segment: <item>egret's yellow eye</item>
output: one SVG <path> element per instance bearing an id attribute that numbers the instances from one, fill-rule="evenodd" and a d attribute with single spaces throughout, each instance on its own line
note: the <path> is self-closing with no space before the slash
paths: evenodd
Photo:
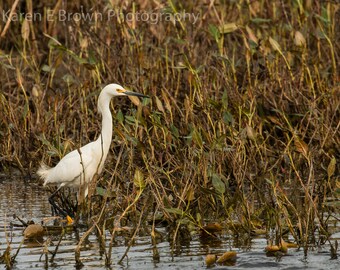
<path id="1" fill-rule="evenodd" d="M 126 91 L 122 89 L 121 89 L 119 89 L 115 90 L 119 93 L 122 93 Z"/>

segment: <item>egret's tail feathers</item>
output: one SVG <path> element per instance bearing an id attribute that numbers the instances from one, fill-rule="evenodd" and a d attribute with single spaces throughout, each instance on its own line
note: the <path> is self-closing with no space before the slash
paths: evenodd
<path id="1" fill-rule="evenodd" d="M 42 163 L 40 167 L 37 172 L 37 173 L 41 179 L 45 180 L 44 185 L 44 187 L 47 183 L 46 179 L 48 175 L 51 168 L 46 165 L 47 164 Z"/>

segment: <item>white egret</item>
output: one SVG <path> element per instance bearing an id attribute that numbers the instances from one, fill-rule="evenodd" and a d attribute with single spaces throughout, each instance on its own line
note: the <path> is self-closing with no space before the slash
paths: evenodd
<path id="1" fill-rule="evenodd" d="M 125 90 L 123 87 L 117 84 L 109 84 L 102 89 L 98 99 L 98 110 L 102 116 L 102 126 L 100 136 L 94 141 L 89 143 L 84 146 L 69 153 L 63 157 L 55 167 L 49 167 L 44 164 L 42 164 L 37 173 L 44 182 L 44 186 L 52 184 L 58 186 L 57 190 L 50 196 L 49 201 L 54 208 L 55 212 L 57 210 L 65 215 L 65 211 L 61 210 L 55 203 L 53 199 L 57 192 L 63 187 L 78 187 L 85 188 L 85 198 L 88 193 L 88 185 L 96 174 L 100 174 L 103 168 L 110 146 L 112 138 L 112 115 L 109 107 L 111 98 L 115 96 L 126 96 L 149 97 L 142 94 Z"/>

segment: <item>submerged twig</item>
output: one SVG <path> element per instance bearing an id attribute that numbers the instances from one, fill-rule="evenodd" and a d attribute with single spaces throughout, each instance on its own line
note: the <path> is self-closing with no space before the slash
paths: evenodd
<path id="1" fill-rule="evenodd" d="M 134 232 L 129 241 L 128 247 L 126 249 L 120 260 L 118 262 L 119 265 L 127 255 L 127 254 L 129 251 L 132 245 L 140 226 L 143 215 L 144 210 L 144 206 L 142 210 L 143 211 L 141 211 L 138 223 L 134 231 Z"/>
<path id="2" fill-rule="evenodd" d="M 55 248 L 54 252 L 52 252 L 52 256 L 50 260 L 50 261 L 52 264 L 57 253 L 62 240 L 65 234 L 65 229 L 66 228 L 62 227 L 62 231 L 58 242 Z"/>

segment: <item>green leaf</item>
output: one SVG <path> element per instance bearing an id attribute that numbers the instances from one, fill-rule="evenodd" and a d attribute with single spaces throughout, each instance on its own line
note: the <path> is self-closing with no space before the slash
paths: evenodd
<path id="1" fill-rule="evenodd" d="M 212 183 L 214 187 L 214 188 L 218 193 L 223 194 L 225 193 L 225 183 L 224 183 L 219 175 L 214 173 L 213 175 L 212 173 Z"/>
<path id="2" fill-rule="evenodd" d="M 198 213 L 196 215 L 196 221 L 199 225 L 201 223 L 202 219 L 201 215 L 202 214 Z"/>
<path id="3" fill-rule="evenodd" d="M 135 172 L 134 176 L 134 180 L 133 181 L 135 186 L 141 189 L 144 189 L 146 185 L 144 180 L 144 176 L 143 172 L 138 169 L 136 169 Z"/>
<path id="4" fill-rule="evenodd" d="M 59 154 L 58 148 L 57 150 L 43 135 L 39 135 L 41 136 L 38 136 L 39 140 L 50 149 L 46 152 L 51 156 L 54 156 Z"/>
<path id="5" fill-rule="evenodd" d="M 340 207 L 340 201 L 332 201 L 328 202 L 325 202 L 324 205 L 334 207 Z"/>
<path id="6" fill-rule="evenodd" d="M 43 65 L 41 69 L 43 69 L 41 70 L 48 73 L 52 71 L 50 70 L 52 70 L 50 66 L 46 65 Z"/>
<path id="7" fill-rule="evenodd" d="M 73 76 L 69 74 L 65 74 L 62 78 L 62 80 L 68 84 L 76 83 L 75 82 L 75 80 Z"/>
<path id="8" fill-rule="evenodd" d="M 228 93 L 226 89 L 225 89 L 222 96 L 222 105 L 224 109 L 227 109 L 228 107 Z"/>
<path id="9" fill-rule="evenodd" d="M 255 18 L 250 20 L 251 22 L 260 24 L 261 23 L 270 23 L 271 21 L 271 19 L 259 18 Z"/>
<path id="10" fill-rule="evenodd" d="M 122 124 L 124 120 L 124 116 L 121 110 L 119 109 L 118 113 L 116 114 L 116 118 L 120 124 Z"/>
<path id="11" fill-rule="evenodd" d="M 233 117 L 231 113 L 227 111 L 226 111 L 224 112 L 223 113 L 223 121 L 228 124 L 234 123 L 233 122 Z"/>
<path id="12" fill-rule="evenodd" d="M 151 102 L 151 98 L 143 98 L 142 103 L 143 106 L 146 106 L 150 104 Z"/>
<path id="13" fill-rule="evenodd" d="M 107 195 L 110 199 L 111 198 L 115 196 L 112 191 L 108 191 L 107 189 L 100 187 L 96 187 L 96 194 L 103 197 Z"/>
<path id="14" fill-rule="evenodd" d="M 190 220 L 186 217 L 179 219 L 177 221 L 178 224 L 184 225 L 188 225 L 190 222 Z"/>
<path id="15" fill-rule="evenodd" d="M 25 102 L 23 114 L 23 118 L 27 118 L 26 117 L 29 111 L 29 105 L 30 104 L 26 103 Z"/>
<path id="16" fill-rule="evenodd" d="M 214 40 L 218 40 L 219 39 L 221 35 L 218 29 L 215 25 L 209 24 L 209 31 L 211 35 L 216 39 Z"/>
<path id="17" fill-rule="evenodd" d="M 172 40 L 178 44 L 183 45 L 187 44 L 185 43 L 187 42 L 183 39 L 171 38 Z"/>
<path id="18" fill-rule="evenodd" d="M 87 64 L 91 66 L 91 65 L 88 61 L 87 59 L 82 58 L 78 56 L 74 53 L 70 51 L 68 51 L 68 54 L 75 60 L 80 64 Z"/>
<path id="19" fill-rule="evenodd" d="M 107 190 L 101 187 L 96 187 L 96 194 L 101 196 L 104 197 L 107 191 Z"/>
<path id="20" fill-rule="evenodd" d="M 327 168 L 327 170 L 328 178 L 332 177 L 335 171 L 336 167 L 336 158 L 333 156 Z"/>
<path id="21" fill-rule="evenodd" d="M 7 69 L 15 70 L 15 67 L 14 67 L 10 65 L 5 64 L 2 60 L 3 57 L 0 57 L 0 65 Z"/>
<path id="22" fill-rule="evenodd" d="M 136 121 L 135 117 L 133 116 L 125 116 L 125 118 L 128 124 L 133 124 L 134 125 Z"/>
<path id="23" fill-rule="evenodd" d="M 98 61 L 95 55 L 95 52 L 91 50 L 90 49 L 89 54 L 88 60 L 89 64 L 94 65 L 98 63 Z"/>
<path id="24" fill-rule="evenodd" d="M 164 210 L 169 213 L 181 215 L 181 217 L 184 213 L 183 210 L 176 208 L 165 208 Z"/>
<path id="25" fill-rule="evenodd" d="M 177 127 L 172 124 L 170 126 L 170 130 L 173 136 L 177 139 L 179 138 L 179 132 L 177 128 Z"/>
<path id="26" fill-rule="evenodd" d="M 227 23 L 225 24 L 220 27 L 220 33 L 225 34 L 233 32 L 237 30 L 238 29 L 238 25 L 237 27 L 236 23 Z"/>
<path id="27" fill-rule="evenodd" d="M 198 147 L 203 147 L 203 141 L 201 133 L 195 128 L 194 128 L 192 132 L 192 140 L 198 145 L 200 146 Z"/>
<path id="28" fill-rule="evenodd" d="M 163 123 L 161 119 L 161 113 L 156 111 L 152 113 L 152 116 L 153 124 L 157 126 L 158 127 L 163 128 Z"/>
<path id="29" fill-rule="evenodd" d="M 48 37 L 50 38 L 48 42 L 48 46 L 51 50 L 51 48 L 61 49 L 65 51 L 67 49 L 63 46 L 62 46 L 60 42 L 54 38 L 49 36 Z"/>
<path id="30" fill-rule="evenodd" d="M 134 137 L 126 135 L 126 139 L 131 142 L 132 142 L 134 146 L 137 146 L 139 142 L 138 139 L 137 139 Z"/>

